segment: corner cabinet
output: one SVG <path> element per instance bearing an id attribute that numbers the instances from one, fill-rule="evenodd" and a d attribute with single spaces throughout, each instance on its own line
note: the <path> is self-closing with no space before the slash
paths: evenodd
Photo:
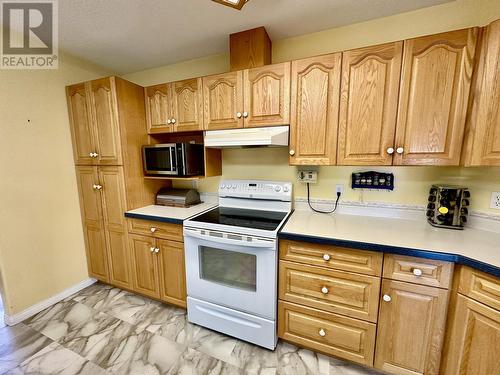
<path id="1" fill-rule="evenodd" d="M 485 30 L 481 51 L 480 61 L 477 73 L 476 82 L 471 114 L 469 117 L 469 131 L 470 133 L 468 154 L 465 159 L 465 165 L 470 166 L 500 166 L 500 50 L 500 19 L 489 25 Z"/>
<path id="2" fill-rule="evenodd" d="M 396 135 L 394 165 L 459 165 L 460 161 L 468 103 L 478 32 L 478 28 L 471 28 L 407 40 L 404 43 L 404 51 Z"/>
<path id="3" fill-rule="evenodd" d="M 202 78 L 195 78 L 186 80 L 163 84 L 152 86 L 145 88 L 145 100 L 147 125 L 149 134 L 203 130 L 202 83 Z"/>
<path id="4" fill-rule="evenodd" d="M 341 53 L 334 54 L 293 61 L 291 68 L 291 100 L 289 165 L 335 165 L 338 120 L 340 76 L 341 64 Z"/>
<path id="5" fill-rule="evenodd" d="M 397 42 L 376 46 L 363 48 L 344 52 L 342 58 L 342 83 L 340 105 L 338 149 L 338 165 L 391 165 L 395 134 L 403 42 Z"/>

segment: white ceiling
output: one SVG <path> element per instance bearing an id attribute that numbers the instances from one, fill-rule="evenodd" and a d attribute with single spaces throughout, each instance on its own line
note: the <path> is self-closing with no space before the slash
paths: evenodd
<path id="1" fill-rule="evenodd" d="M 452 0 L 250 0 L 241 12 L 208 0 L 59 0 L 59 26 L 60 48 L 72 54 L 107 68 L 118 74 L 123 74 L 195 58 L 228 51 L 228 34 L 260 26 L 265 26 L 272 40 L 276 40 L 390 15 L 447 2 Z"/>

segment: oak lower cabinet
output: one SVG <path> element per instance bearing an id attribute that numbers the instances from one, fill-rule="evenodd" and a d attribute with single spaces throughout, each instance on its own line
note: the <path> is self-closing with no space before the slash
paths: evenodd
<path id="1" fill-rule="evenodd" d="M 439 374 L 441 351 L 443 343 L 449 292 L 443 289 L 390 280 L 383 280 L 382 285 L 375 358 L 375 367 L 392 374 L 418 374 L 435 375 Z"/>
<path id="2" fill-rule="evenodd" d="M 129 219 L 129 227 L 130 247 L 132 255 L 133 273 L 133 291 L 185 308 L 187 295 L 186 286 L 184 247 L 182 240 L 182 225 L 151 222 L 137 219 Z"/>
<path id="3" fill-rule="evenodd" d="M 341 53 L 328 55 L 293 61 L 291 69 L 291 100 L 289 165 L 335 165 L 336 159 L 340 80 L 341 62 Z"/>

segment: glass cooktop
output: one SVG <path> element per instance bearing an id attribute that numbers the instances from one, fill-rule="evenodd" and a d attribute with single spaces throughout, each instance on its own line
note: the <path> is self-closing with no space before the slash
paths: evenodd
<path id="1" fill-rule="evenodd" d="M 248 209 L 242 209 L 222 207 L 218 207 L 192 219 L 189 221 L 227 225 L 237 227 L 241 227 L 273 231 L 277 229 L 282 220 L 286 217 L 287 213 L 283 212 L 254 210 Z"/>

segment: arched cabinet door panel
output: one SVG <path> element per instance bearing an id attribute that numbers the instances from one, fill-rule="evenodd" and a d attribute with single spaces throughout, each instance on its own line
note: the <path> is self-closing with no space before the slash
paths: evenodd
<path id="1" fill-rule="evenodd" d="M 145 88 L 145 105 L 146 111 L 147 129 L 149 134 L 171 132 L 174 130 L 172 123 L 168 124 L 168 120 L 170 115 L 169 110 L 170 103 L 169 90 L 169 84 L 160 84 Z"/>
<path id="2" fill-rule="evenodd" d="M 90 165 L 95 164 L 95 159 L 92 154 L 96 151 L 95 146 L 94 134 L 87 92 L 85 83 L 67 86 L 66 90 L 70 123 L 71 134 L 73 139 L 73 148 L 75 164 L 80 165 Z"/>
<path id="3" fill-rule="evenodd" d="M 403 63 L 396 136 L 396 152 L 394 158 L 394 165 L 459 165 L 463 141 L 465 125 L 478 31 L 476 27 L 407 40 L 404 43 Z"/>
<path id="4" fill-rule="evenodd" d="M 196 78 L 170 83 L 171 91 L 171 121 L 174 126 L 174 132 L 190 131 L 203 130 L 203 106 L 202 83 L 202 78 Z"/>

